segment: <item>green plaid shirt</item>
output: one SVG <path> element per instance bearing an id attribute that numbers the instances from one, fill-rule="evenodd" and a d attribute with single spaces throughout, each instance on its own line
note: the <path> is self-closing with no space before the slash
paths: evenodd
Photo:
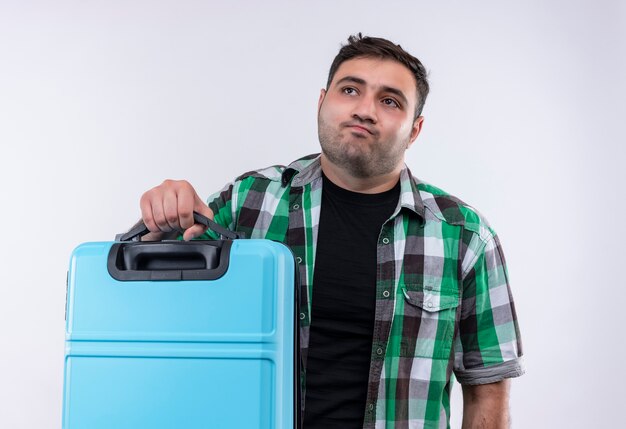
<path id="1" fill-rule="evenodd" d="M 382 225 L 377 248 L 376 308 L 364 428 L 449 428 L 451 379 L 453 373 L 462 384 L 484 384 L 522 375 L 522 346 L 504 258 L 498 237 L 479 213 L 458 199 L 416 179 L 405 166 L 401 173 L 399 201 L 393 215 Z M 301 281 L 300 330 L 303 389 L 305 383 L 315 257 L 322 191 L 322 179 L 319 155 L 311 155 L 286 166 L 275 166 L 242 175 L 207 200 L 215 215 L 216 222 L 233 230 L 244 232 L 248 238 L 264 238 L 283 242 L 291 248 L 299 264 Z"/>

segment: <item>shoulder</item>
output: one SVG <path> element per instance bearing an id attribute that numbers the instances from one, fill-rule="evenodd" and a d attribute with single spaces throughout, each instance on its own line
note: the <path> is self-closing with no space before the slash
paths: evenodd
<path id="1" fill-rule="evenodd" d="M 271 166 L 249 171 L 242 174 L 237 177 L 234 181 L 243 181 L 251 179 L 259 179 L 273 181 L 280 181 L 282 174 L 287 167 L 283 165 L 275 165 Z"/>
<path id="2" fill-rule="evenodd" d="M 433 218 L 451 225 L 457 225 L 478 235 L 482 241 L 487 241 L 495 235 L 495 233 L 488 221 L 477 209 L 455 196 L 429 183 L 414 179 L 418 191 L 424 205 L 425 212 L 429 212 L 430 216 L 426 215 L 426 219 Z"/>
<path id="3" fill-rule="evenodd" d="M 252 170 L 242 174 L 235 179 L 235 182 L 246 182 L 263 181 L 276 182 L 281 183 L 283 187 L 290 181 L 293 176 L 313 166 L 317 161 L 318 163 L 319 153 L 305 156 L 294 161 L 287 165 L 274 165 L 254 170 Z"/>

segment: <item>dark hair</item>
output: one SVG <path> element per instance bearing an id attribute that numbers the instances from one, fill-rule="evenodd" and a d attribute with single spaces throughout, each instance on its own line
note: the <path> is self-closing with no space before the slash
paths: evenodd
<path id="1" fill-rule="evenodd" d="M 397 45 L 388 40 L 382 38 L 363 36 L 360 32 L 356 36 L 352 35 L 348 37 L 348 43 L 342 46 L 330 67 L 327 85 L 328 89 L 333 78 L 340 65 L 345 61 L 356 58 L 363 57 L 370 57 L 382 59 L 390 59 L 398 62 L 408 68 L 416 79 L 417 101 L 415 113 L 415 119 L 421 114 L 426 99 L 429 92 L 429 87 L 426 70 L 419 60 L 407 52 L 399 45 Z"/>

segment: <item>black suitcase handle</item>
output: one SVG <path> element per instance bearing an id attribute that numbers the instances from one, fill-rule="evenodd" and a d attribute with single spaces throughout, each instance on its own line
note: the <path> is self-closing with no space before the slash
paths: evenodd
<path id="1" fill-rule="evenodd" d="M 214 280 L 222 276 L 227 271 L 230 258 L 230 251 L 234 240 L 218 240 L 214 241 L 202 240 L 190 241 L 115 242 L 110 248 L 107 260 L 107 268 L 110 276 L 119 281 L 166 281 L 189 280 Z"/>
<path id="2" fill-rule="evenodd" d="M 194 219 L 195 223 L 201 224 L 218 234 L 224 239 L 234 239 L 245 238 L 243 233 L 231 231 L 223 227 L 207 217 L 197 212 L 193 212 Z M 139 241 L 140 238 L 150 232 L 143 221 L 142 221 L 132 228 L 128 232 L 116 235 L 115 240 L 124 242 L 129 241 Z"/>

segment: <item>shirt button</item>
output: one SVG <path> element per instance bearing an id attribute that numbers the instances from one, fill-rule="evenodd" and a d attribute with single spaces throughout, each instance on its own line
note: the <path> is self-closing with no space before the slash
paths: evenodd
<path id="1" fill-rule="evenodd" d="M 297 204 L 294 204 L 293 206 L 293 210 L 297 210 L 301 207 Z"/>
<path id="2" fill-rule="evenodd" d="M 389 240 L 390 241 L 386 236 L 385 239 L 384 237 L 382 241 L 383 243 L 384 244 L 389 244 Z"/>
<path id="3" fill-rule="evenodd" d="M 382 295 L 386 298 L 389 297 L 390 293 L 389 295 L 389 291 L 385 290 Z"/>
<path id="4" fill-rule="evenodd" d="M 373 411 L 374 407 L 374 404 L 372 403 L 370 403 L 368 407 L 369 411 Z"/>
<path id="5" fill-rule="evenodd" d="M 428 308 L 432 308 L 433 306 L 434 305 L 430 302 L 429 302 L 426 304 Z"/>
<path id="6" fill-rule="evenodd" d="M 297 257 L 296 260 L 298 264 L 301 264 L 302 263 L 302 259 L 301 257 Z"/>
<path id="7" fill-rule="evenodd" d="M 378 355 L 382 355 L 383 351 L 383 349 L 382 348 L 378 348 L 376 351 L 376 352 Z"/>
<path id="8" fill-rule="evenodd" d="M 304 320 L 306 316 L 305 313 L 300 313 L 300 320 Z"/>

